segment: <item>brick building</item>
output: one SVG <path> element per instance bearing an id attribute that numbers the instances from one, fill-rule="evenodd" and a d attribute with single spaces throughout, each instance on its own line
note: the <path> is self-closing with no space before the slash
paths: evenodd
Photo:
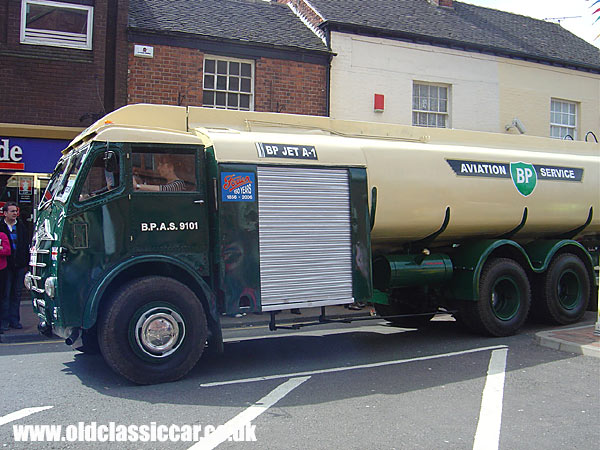
<path id="1" fill-rule="evenodd" d="M 246 0 L 130 0 L 128 35 L 129 45 L 127 102 L 201 106 L 232 109 L 322 115 L 328 115 L 327 95 L 329 62 L 331 55 L 321 38 L 312 31 L 286 6 L 273 2 Z"/>
<path id="2" fill-rule="evenodd" d="M 105 113 L 126 103 L 126 34 L 127 0 L 75 0 L 65 1 L 27 0 L 7 0 L 0 4 L 0 106 L 0 122 L 6 123 L 76 127 L 86 126 Z"/>
<path id="3" fill-rule="evenodd" d="M 126 33 L 128 0 L 5 0 L 0 3 L 0 202 L 17 201 L 21 209 L 21 217 L 31 223 L 37 203 L 60 156 L 60 152 L 72 138 L 102 115 L 126 103 L 127 48 Z"/>

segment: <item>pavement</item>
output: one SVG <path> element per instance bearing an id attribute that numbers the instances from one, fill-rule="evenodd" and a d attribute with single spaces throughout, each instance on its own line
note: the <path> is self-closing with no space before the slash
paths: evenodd
<path id="1" fill-rule="evenodd" d="M 595 328 L 594 324 L 564 327 L 536 333 L 536 340 L 540 345 L 562 351 L 600 358 L 600 335 L 594 335 Z"/>
<path id="2" fill-rule="evenodd" d="M 11 329 L 4 331 L 4 334 L 0 334 L 0 344 L 5 343 L 30 342 L 48 340 L 61 340 L 58 337 L 48 338 L 40 334 L 37 329 L 38 321 L 38 316 L 34 313 L 31 301 L 27 300 L 22 300 L 20 307 L 20 314 L 22 329 Z"/>
<path id="3" fill-rule="evenodd" d="M 559 326 L 548 330 L 540 331 L 535 334 L 535 340 L 539 345 L 562 351 L 600 358 L 600 336 L 594 335 L 597 313 L 588 312 L 581 323 L 573 326 Z M 49 338 L 39 334 L 37 329 L 38 319 L 32 308 L 30 301 L 22 301 L 20 310 L 22 330 L 11 329 L 0 335 L 0 349 L 2 344 L 45 341 L 53 340 L 58 341 L 63 340 L 57 336 Z M 270 321 L 270 313 L 251 314 L 240 317 L 221 316 L 222 329 L 230 328 L 268 326 Z M 321 312 L 320 308 L 301 309 L 301 315 L 293 314 L 288 310 L 279 312 L 276 316 L 277 326 L 293 326 L 298 323 L 317 322 Z M 368 318 L 375 313 L 369 306 L 357 311 L 347 309 L 342 306 L 332 306 L 326 308 L 326 314 L 339 320 L 346 318 L 355 320 L 363 317 Z"/>

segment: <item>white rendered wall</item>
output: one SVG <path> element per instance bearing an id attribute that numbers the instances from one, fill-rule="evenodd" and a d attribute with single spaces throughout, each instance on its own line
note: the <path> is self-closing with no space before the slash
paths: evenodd
<path id="1" fill-rule="evenodd" d="M 450 85 L 450 127 L 454 128 L 487 131 L 498 131 L 499 107 L 498 66 L 493 58 L 483 55 L 397 41 L 338 33 L 332 33 L 332 50 L 338 55 L 333 58 L 331 76 L 331 117 L 338 119 L 361 120 L 412 125 L 412 81 L 420 81 Z M 381 113 L 374 112 L 373 102 L 375 93 L 385 95 L 385 111 Z"/>
<path id="2" fill-rule="evenodd" d="M 515 128 L 507 132 L 504 128 L 517 116 L 525 126 L 527 134 L 548 137 L 550 132 L 550 99 L 557 98 L 577 103 L 578 139 L 582 139 L 587 131 L 594 131 L 600 139 L 600 75 L 519 60 L 425 45 L 333 32 L 331 36 L 332 49 L 336 54 L 332 61 L 330 114 L 332 118 L 393 123 L 412 125 L 412 87 L 414 81 L 450 85 L 449 100 L 450 128 L 517 134 Z M 381 113 L 374 111 L 374 94 L 383 94 L 385 98 L 385 110 Z"/>
<path id="3" fill-rule="evenodd" d="M 550 103 L 552 98 L 577 103 L 577 140 L 583 140 L 587 131 L 593 131 L 600 140 L 600 75 L 521 61 L 508 60 L 500 65 L 500 82 L 501 90 L 500 113 L 501 123 L 508 123 L 515 117 L 520 117 L 527 129 L 527 134 L 541 136 L 550 136 Z"/>

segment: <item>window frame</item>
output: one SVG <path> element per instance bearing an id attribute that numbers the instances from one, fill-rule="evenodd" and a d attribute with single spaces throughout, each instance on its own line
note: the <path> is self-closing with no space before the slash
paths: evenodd
<path id="1" fill-rule="evenodd" d="M 123 174 L 124 174 L 122 161 L 123 159 L 121 153 L 113 149 L 101 148 L 93 154 L 88 154 L 83 162 L 86 172 L 81 174 L 81 180 L 75 188 L 75 193 L 73 199 L 73 203 L 78 206 L 105 200 L 108 196 L 112 197 L 114 193 L 123 191 Z M 88 195 L 92 192 L 84 192 L 86 184 L 92 175 L 93 169 L 100 167 L 95 164 L 101 158 L 105 159 L 109 152 L 113 154 L 118 160 L 117 162 L 118 174 L 113 173 L 115 185 L 111 188 L 93 195 Z M 83 195 L 88 197 L 82 198 Z"/>
<path id="2" fill-rule="evenodd" d="M 92 50 L 93 25 L 94 6 L 69 3 L 65 3 L 48 0 L 21 0 L 20 35 L 20 43 L 30 45 L 39 45 L 86 50 Z M 82 33 L 61 32 L 52 30 L 39 30 L 27 28 L 27 10 L 29 5 L 38 5 L 58 8 L 85 11 L 87 12 L 87 26 L 85 35 Z M 75 40 L 70 40 L 60 41 L 60 38 L 68 38 L 70 34 L 73 38 L 85 36 L 85 42 L 78 42 Z M 31 36 L 31 33 L 38 33 L 42 34 L 46 32 L 47 36 Z M 58 39 L 50 37 L 53 33 Z"/>
<path id="3" fill-rule="evenodd" d="M 203 163 L 201 147 L 178 144 L 147 144 L 135 143 L 129 148 L 130 158 L 131 181 L 125 182 L 131 186 L 131 192 L 135 195 L 205 195 L 206 193 L 202 180 L 202 167 Z M 172 155 L 189 156 L 193 158 L 194 163 L 193 174 L 194 180 L 193 189 L 189 189 L 178 191 L 150 191 L 136 190 L 133 186 L 134 176 L 142 177 L 145 180 L 150 174 L 140 174 L 141 168 L 136 175 L 135 170 L 134 159 L 136 155 L 152 155 L 151 162 L 152 168 L 146 167 L 147 158 L 142 158 L 144 165 L 144 170 L 148 171 L 157 172 L 157 166 L 153 157 L 155 155 Z M 153 185 L 159 185 L 161 184 L 149 183 Z"/>
<path id="4" fill-rule="evenodd" d="M 556 139 L 565 139 L 566 135 L 553 136 L 553 129 L 558 129 L 561 135 L 560 130 L 567 129 L 573 133 L 566 133 L 575 140 L 579 137 L 577 136 L 578 122 L 578 104 L 577 102 L 556 98 L 551 98 L 550 107 L 550 132 L 549 137 Z M 553 119 L 554 114 L 566 114 L 574 117 L 574 124 L 572 125 L 559 122 L 554 122 Z M 566 105 L 573 106 L 574 112 L 572 115 L 569 111 L 565 112 L 562 111 L 562 105 Z M 552 108 L 555 103 L 561 104 L 561 111 L 557 111 Z"/>
<path id="5" fill-rule="evenodd" d="M 255 60 L 234 58 L 207 54 L 203 59 L 202 85 L 203 93 L 202 106 L 207 108 L 222 109 L 244 111 L 254 111 L 255 97 Z M 227 62 L 226 89 L 219 89 L 217 83 L 217 78 L 220 74 L 218 72 L 218 62 Z M 208 72 L 208 75 L 214 75 L 214 87 L 206 89 L 206 75 L 207 77 L 206 64 L 207 60 L 211 60 L 215 61 L 215 72 Z M 226 107 L 216 105 L 216 97 L 217 93 L 225 93 L 226 99 Z M 239 85 L 238 90 L 230 90 L 230 76 L 239 78 Z M 238 97 L 238 105 L 235 107 L 228 106 L 229 94 L 236 94 Z M 206 104 L 204 100 L 204 92 L 213 92 L 215 96 L 212 104 Z M 240 95 L 249 95 L 249 105 L 247 109 L 240 106 Z M 241 75 L 241 64 L 246 64 L 250 65 L 251 73 L 249 77 Z M 229 71 L 231 66 L 230 63 L 240 63 L 240 70 L 239 74 L 230 74 Z M 246 92 L 241 90 L 242 79 L 250 79 L 250 91 Z"/>
<path id="6" fill-rule="evenodd" d="M 450 123 L 451 117 L 450 113 L 451 89 L 451 85 L 441 83 L 429 82 L 417 80 L 413 80 L 412 86 L 411 105 L 411 122 L 413 126 L 436 128 L 450 128 Z M 415 109 L 415 90 L 416 86 L 423 86 L 441 88 L 445 89 L 446 93 L 446 111 L 437 111 L 430 109 Z M 429 125 L 429 120 L 427 120 L 427 125 L 418 124 L 419 120 L 415 120 L 415 114 L 425 114 L 429 118 L 430 114 L 436 116 L 436 121 L 436 125 Z M 441 127 L 437 125 L 438 122 L 437 117 L 441 116 L 445 117 L 445 126 Z M 438 99 L 440 99 L 438 94 Z"/>

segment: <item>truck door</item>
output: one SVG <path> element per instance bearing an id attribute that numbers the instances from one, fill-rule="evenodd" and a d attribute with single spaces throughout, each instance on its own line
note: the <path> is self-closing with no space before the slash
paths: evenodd
<path id="1" fill-rule="evenodd" d="M 131 200 L 131 227 L 132 251 L 136 254 L 158 254 L 174 257 L 188 264 L 201 276 L 209 276 L 209 252 L 206 187 L 204 176 L 203 148 L 199 146 L 136 144 L 131 146 L 132 189 Z"/>

